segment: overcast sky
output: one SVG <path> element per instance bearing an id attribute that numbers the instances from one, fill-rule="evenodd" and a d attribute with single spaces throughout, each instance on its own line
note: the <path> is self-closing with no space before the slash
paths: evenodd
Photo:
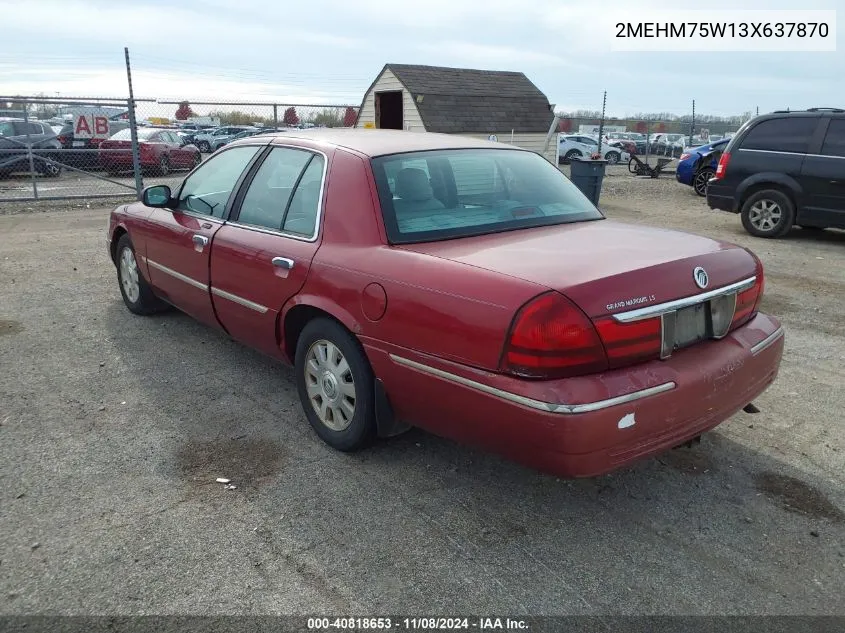
<path id="1" fill-rule="evenodd" d="M 123 96 L 127 93 L 122 47 L 131 49 L 136 97 L 278 101 L 302 103 L 357 103 L 385 62 L 423 64 L 523 71 L 560 109 L 601 109 L 602 90 L 608 90 L 608 114 L 615 115 L 666 111 L 688 113 L 695 98 L 697 113 L 738 114 L 759 107 L 761 112 L 788 107 L 845 106 L 845 51 L 819 53 L 611 52 L 608 16 L 644 15 L 660 6 L 684 9 L 690 6 L 637 0 L 589 2 L 582 0 L 320 0 L 271 2 L 266 0 L 0 0 L 0 13 L 5 16 L 0 43 L 0 94 L 35 94 L 89 96 Z M 705 4 L 709 8 L 796 8 L 794 0 L 734 1 L 716 0 Z M 845 9 L 842 0 L 802 0 L 801 9 Z"/>

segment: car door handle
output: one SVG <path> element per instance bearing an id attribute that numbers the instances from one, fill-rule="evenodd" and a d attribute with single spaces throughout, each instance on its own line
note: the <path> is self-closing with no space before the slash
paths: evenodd
<path id="1" fill-rule="evenodd" d="M 194 244 L 198 246 L 202 247 L 208 244 L 208 237 L 201 235 L 195 234 L 192 238 Z"/>
<path id="2" fill-rule="evenodd" d="M 294 266 L 294 260 L 288 258 L 282 257 L 274 257 L 271 261 L 274 266 L 288 270 L 291 270 Z"/>

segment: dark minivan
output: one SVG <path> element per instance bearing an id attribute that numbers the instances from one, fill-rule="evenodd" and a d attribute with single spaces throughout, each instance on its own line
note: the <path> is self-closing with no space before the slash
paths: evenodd
<path id="1" fill-rule="evenodd" d="M 746 123 L 731 140 L 720 158 L 715 175 L 707 184 L 707 204 L 711 208 L 740 214 L 743 226 L 752 235 L 768 238 L 783 237 L 795 225 L 808 229 L 845 228 L 845 109 L 814 108 L 804 111 L 781 111 L 759 116 Z"/>

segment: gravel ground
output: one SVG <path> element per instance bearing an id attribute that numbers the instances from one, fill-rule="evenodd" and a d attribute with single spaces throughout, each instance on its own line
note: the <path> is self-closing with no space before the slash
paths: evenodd
<path id="1" fill-rule="evenodd" d="M 687 230 L 752 246 L 768 270 L 764 309 L 781 317 L 787 330 L 786 350 L 779 380 L 757 402 L 760 414 L 737 414 L 692 449 L 677 450 L 611 475 L 591 480 L 561 481 L 416 430 L 356 455 L 334 453 L 315 438 L 300 410 L 290 371 L 175 312 L 153 318 L 134 317 L 123 307 L 103 242 L 107 209 L 87 203 L 0 205 L 0 345 L 0 610 L 0 614 L 513 614 L 845 614 L 845 472 L 843 291 L 845 287 L 845 233 L 796 231 L 783 241 L 757 240 L 744 233 L 736 216 L 714 212 L 673 178 L 635 179 L 617 167 L 606 179 L 601 206 L 610 218 Z M 229 477 L 238 488 L 229 491 L 215 478 Z"/>

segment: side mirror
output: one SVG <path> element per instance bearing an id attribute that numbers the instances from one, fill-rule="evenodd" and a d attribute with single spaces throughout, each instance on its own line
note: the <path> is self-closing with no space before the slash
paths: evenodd
<path id="1" fill-rule="evenodd" d="M 166 185 L 158 185 L 145 188 L 142 194 L 142 201 L 145 206 L 157 208 L 164 208 L 169 205 L 172 195 L 170 187 Z"/>

